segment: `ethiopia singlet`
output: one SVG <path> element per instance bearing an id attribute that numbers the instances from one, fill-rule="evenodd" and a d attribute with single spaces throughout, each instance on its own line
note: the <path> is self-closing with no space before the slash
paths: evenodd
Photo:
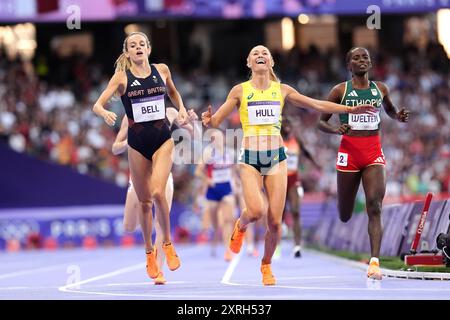
<path id="1" fill-rule="evenodd" d="M 343 134 L 336 161 L 336 170 L 343 172 L 359 172 L 369 166 L 376 165 L 385 165 L 386 163 L 382 149 L 379 134 L 364 136 L 350 136 Z M 340 119 L 341 123 L 350 125 L 352 130 L 365 130 L 377 132 L 380 126 L 380 111 L 383 99 L 382 93 L 374 82 L 370 80 L 370 85 L 368 89 L 357 89 L 353 88 L 351 80 L 346 82 L 346 87 L 344 95 L 340 103 L 349 106 L 353 106 L 367 104 L 374 106 L 377 110 L 375 114 L 341 114 Z"/>
<path id="2" fill-rule="evenodd" d="M 375 114 L 340 114 L 339 116 L 341 124 L 349 124 L 352 130 L 375 130 L 379 129 L 380 121 L 380 111 L 383 99 L 383 95 L 374 81 L 370 81 L 370 85 L 368 89 L 357 89 L 353 88 L 352 81 L 350 80 L 345 83 L 345 91 L 340 104 L 352 107 L 359 105 L 368 104 L 374 106 L 377 110 Z"/>
<path id="3" fill-rule="evenodd" d="M 282 111 L 284 104 L 281 92 L 281 84 L 272 80 L 269 88 L 265 90 L 257 90 L 252 86 L 250 81 L 241 83 L 243 91 L 239 112 L 241 124 L 243 129 L 244 137 L 253 136 L 275 136 L 280 134 L 282 118 Z"/>

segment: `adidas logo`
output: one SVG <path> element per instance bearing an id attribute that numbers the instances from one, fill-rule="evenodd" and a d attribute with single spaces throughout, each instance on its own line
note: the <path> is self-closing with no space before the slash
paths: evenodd
<path id="1" fill-rule="evenodd" d="M 352 90 L 348 95 L 348 96 L 357 97 L 358 97 L 358 96 L 355 90 Z"/>
<path id="2" fill-rule="evenodd" d="M 135 79 L 131 85 L 131 87 L 136 86 L 140 86 L 141 85 L 139 81 L 136 79 L 136 81 Z"/>
<path id="3" fill-rule="evenodd" d="M 379 157 L 375 160 L 374 161 L 374 162 L 379 163 L 384 163 L 384 161 L 383 157 Z"/>

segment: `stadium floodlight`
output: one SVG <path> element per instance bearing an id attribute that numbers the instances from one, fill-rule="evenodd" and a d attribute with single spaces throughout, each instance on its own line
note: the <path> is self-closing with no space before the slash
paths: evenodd
<path id="1" fill-rule="evenodd" d="M 437 26 L 438 40 L 443 46 L 446 52 L 449 59 L 450 59 L 450 9 L 441 9 L 437 11 Z"/>
<path id="2" fill-rule="evenodd" d="M 293 48 L 295 44 L 295 34 L 294 25 L 292 19 L 288 17 L 284 17 L 281 22 L 282 36 L 282 46 L 283 50 L 289 50 Z"/>
<path id="3" fill-rule="evenodd" d="M 134 32 L 138 32 L 142 30 L 138 24 L 133 23 L 125 26 L 124 29 L 125 34 L 129 35 L 130 34 Z"/>
<path id="4" fill-rule="evenodd" d="M 301 24 L 305 24 L 309 23 L 310 19 L 308 15 L 304 14 L 300 14 L 298 17 L 298 22 Z"/>
<path id="5" fill-rule="evenodd" d="M 0 27 L 0 48 L 3 47 L 7 55 L 11 59 L 15 59 L 18 55 L 25 61 L 30 61 L 34 57 L 35 51 L 37 47 L 36 36 L 36 28 L 34 24 L 30 23 L 24 23 L 10 26 Z"/>

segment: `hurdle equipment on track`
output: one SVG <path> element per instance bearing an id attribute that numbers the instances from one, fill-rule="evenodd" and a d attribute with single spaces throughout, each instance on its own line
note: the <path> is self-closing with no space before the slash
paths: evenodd
<path id="1" fill-rule="evenodd" d="M 409 253 L 402 253 L 401 258 L 407 266 L 445 266 L 445 259 L 443 255 L 439 254 L 439 250 L 436 249 L 434 250 L 423 252 L 417 252 L 420 241 L 425 225 L 428 214 L 429 208 L 433 197 L 433 193 L 429 192 L 426 197 L 425 201 L 416 231 L 416 233 Z"/>

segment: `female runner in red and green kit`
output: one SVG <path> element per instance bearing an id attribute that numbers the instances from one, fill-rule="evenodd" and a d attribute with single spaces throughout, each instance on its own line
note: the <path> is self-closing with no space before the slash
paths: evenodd
<path id="1" fill-rule="evenodd" d="M 328 100 L 351 107 L 363 104 L 370 104 L 377 108 L 377 112 L 373 114 L 339 114 L 340 126 L 336 127 L 329 124 L 328 121 L 333 114 L 322 113 L 318 126 L 320 130 L 329 133 L 343 135 L 337 157 L 336 167 L 337 171 L 338 207 L 341 222 L 346 222 L 350 220 L 354 209 L 355 199 L 361 180 L 363 185 L 366 199 L 366 207 L 369 220 L 368 227 L 371 249 L 371 256 L 367 276 L 372 279 L 382 280 L 382 275 L 379 265 L 379 258 L 382 235 L 381 211 L 386 188 L 386 172 L 385 167 L 386 163 L 380 141 L 380 110 L 382 105 L 390 118 L 403 122 L 408 121 L 409 111 L 403 109 L 399 111 L 390 100 L 388 87 L 382 82 L 369 80 L 369 71 L 372 66 L 370 55 L 367 49 L 359 47 L 350 50 L 347 54 L 347 66 L 352 75 L 352 79 L 337 85 L 331 90 Z"/>

